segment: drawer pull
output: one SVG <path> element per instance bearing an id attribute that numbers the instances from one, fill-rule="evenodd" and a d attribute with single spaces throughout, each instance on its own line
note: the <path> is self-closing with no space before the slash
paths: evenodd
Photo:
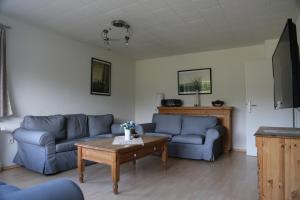
<path id="1" fill-rule="evenodd" d="M 153 150 L 156 151 L 156 147 L 154 147 Z"/>
<path id="2" fill-rule="evenodd" d="M 138 155 L 135 154 L 132 156 L 136 157 Z"/>

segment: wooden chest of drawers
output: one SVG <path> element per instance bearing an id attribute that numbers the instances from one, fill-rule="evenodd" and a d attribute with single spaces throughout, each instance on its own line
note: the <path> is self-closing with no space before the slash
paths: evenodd
<path id="1" fill-rule="evenodd" d="M 260 200 L 300 200 L 300 129 L 283 128 L 261 127 L 255 135 L 256 137 L 256 144 L 258 151 L 258 164 L 259 196 Z"/>

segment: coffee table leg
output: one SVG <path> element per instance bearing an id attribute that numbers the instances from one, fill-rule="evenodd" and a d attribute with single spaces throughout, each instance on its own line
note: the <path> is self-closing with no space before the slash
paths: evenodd
<path id="1" fill-rule="evenodd" d="M 120 166 L 119 161 L 117 155 L 115 155 L 113 161 L 111 168 L 112 177 L 113 185 L 113 192 L 114 194 L 118 194 L 118 182 L 120 178 Z"/>
<path id="2" fill-rule="evenodd" d="M 168 148 L 167 143 L 166 141 L 163 145 L 162 158 L 163 166 L 166 170 L 167 169 L 167 165 L 168 155 Z"/>
<path id="3" fill-rule="evenodd" d="M 84 182 L 84 171 L 85 167 L 84 162 L 82 158 L 82 147 L 78 147 L 77 155 L 78 153 L 77 160 L 78 171 L 79 177 L 79 182 L 82 183 Z"/>
<path id="4" fill-rule="evenodd" d="M 113 192 L 114 194 L 118 194 L 118 183 L 116 182 L 117 183 L 113 183 Z"/>

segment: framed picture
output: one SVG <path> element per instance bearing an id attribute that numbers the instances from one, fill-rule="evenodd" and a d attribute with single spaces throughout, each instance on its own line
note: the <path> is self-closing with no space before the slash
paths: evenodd
<path id="1" fill-rule="evenodd" d="M 178 95 L 189 95 L 196 94 L 198 90 L 200 94 L 212 94 L 211 72 L 211 71 L 211 68 L 204 68 L 200 69 L 184 70 L 178 71 Z"/>
<path id="2" fill-rule="evenodd" d="M 103 95 L 110 96 L 111 94 L 111 63 L 109 62 L 94 58 L 91 58 L 91 94 L 94 95 Z"/>

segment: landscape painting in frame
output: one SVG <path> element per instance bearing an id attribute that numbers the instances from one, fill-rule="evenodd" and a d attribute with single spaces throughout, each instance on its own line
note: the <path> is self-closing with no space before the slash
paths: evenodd
<path id="1" fill-rule="evenodd" d="M 109 62 L 94 58 L 92 58 L 91 61 L 91 94 L 96 95 L 103 95 L 110 96 L 111 94 L 111 63 Z"/>
<path id="2" fill-rule="evenodd" d="M 181 95 L 190 95 L 195 94 L 199 91 L 199 94 L 212 94 L 211 72 L 211 68 L 204 68 L 200 69 L 184 70 L 178 71 L 178 94 Z"/>

